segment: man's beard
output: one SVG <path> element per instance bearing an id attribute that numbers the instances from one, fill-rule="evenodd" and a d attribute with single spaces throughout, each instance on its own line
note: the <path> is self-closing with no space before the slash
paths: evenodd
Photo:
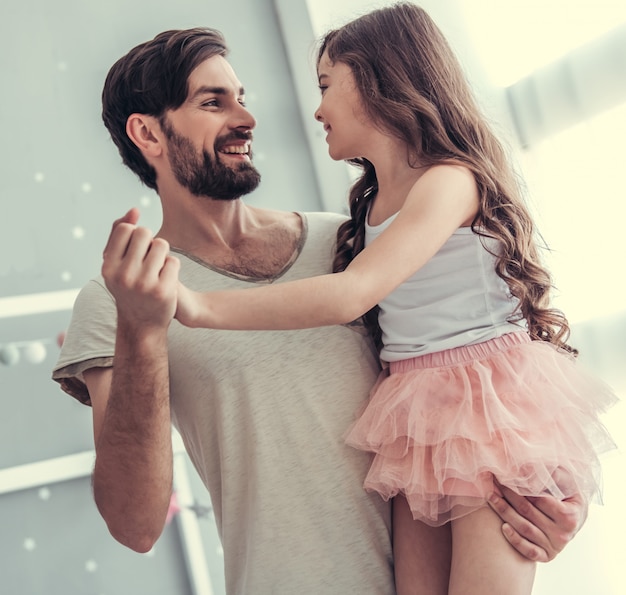
<path id="1" fill-rule="evenodd" d="M 212 198 L 218 200 L 234 200 L 253 191 L 259 185 L 261 176 L 254 166 L 250 162 L 241 163 L 235 168 L 224 165 L 217 158 L 213 159 L 205 149 L 201 152 L 197 151 L 189 139 L 177 133 L 167 120 L 163 120 L 160 125 L 168 140 L 168 152 L 172 170 L 178 182 L 196 196 Z M 235 131 L 229 135 L 216 139 L 216 156 L 218 147 L 228 145 L 231 140 L 249 140 L 252 134 Z"/>

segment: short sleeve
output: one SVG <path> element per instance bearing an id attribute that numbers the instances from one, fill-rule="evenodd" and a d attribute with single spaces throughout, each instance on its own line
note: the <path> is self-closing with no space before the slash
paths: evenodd
<path id="1" fill-rule="evenodd" d="M 71 320 L 65 336 L 57 362 L 52 373 L 52 379 L 59 383 L 64 391 L 86 405 L 92 404 L 83 377 L 84 371 L 96 367 L 112 367 L 115 343 L 117 313 L 114 298 L 107 289 L 102 278 L 92 279 L 79 293 L 74 304 Z"/>

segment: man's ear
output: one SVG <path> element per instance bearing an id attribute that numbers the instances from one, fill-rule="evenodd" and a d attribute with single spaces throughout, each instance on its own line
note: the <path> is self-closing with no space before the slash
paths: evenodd
<path id="1" fill-rule="evenodd" d="M 131 140 L 142 152 L 147 157 L 157 157 L 162 154 L 163 150 L 162 139 L 163 141 L 163 135 L 158 121 L 155 117 L 142 114 L 133 113 L 128 117 L 126 125 L 126 133 Z"/>

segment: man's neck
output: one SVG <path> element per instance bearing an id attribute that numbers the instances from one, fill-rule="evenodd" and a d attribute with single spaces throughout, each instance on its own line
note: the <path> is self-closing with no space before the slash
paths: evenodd
<path id="1" fill-rule="evenodd" d="M 303 231 L 302 220 L 294 213 L 251 207 L 239 199 L 229 201 L 206 199 L 180 197 L 176 202 L 163 200 L 163 224 L 157 235 L 165 239 L 175 248 L 205 262 L 214 267 L 234 273 L 257 278 L 266 278 L 276 276 L 297 256 Z"/>
<path id="2" fill-rule="evenodd" d="M 241 199 L 226 201 L 194 197 L 190 200 L 187 196 L 175 201 L 162 200 L 163 208 L 163 218 L 161 227 L 157 235 L 167 240 L 170 244 L 188 252 L 194 253 L 198 246 L 204 250 L 220 250 L 235 247 L 242 236 L 246 235 L 248 229 L 253 226 L 254 210 L 244 204 Z"/>

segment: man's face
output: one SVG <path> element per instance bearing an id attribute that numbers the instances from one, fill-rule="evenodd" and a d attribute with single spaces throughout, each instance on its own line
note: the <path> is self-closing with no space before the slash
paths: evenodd
<path id="1" fill-rule="evenodd" d="M 195 195 L 221 200 L 233 200 L 254 190 L 260 182 L 260 174 L 252 164 L 251 141 L 255 120 L 245 107 L 243 89 L 228 62 L 220 56 L 215 56 L 200 64 L 190 75 L 188 98 L 181 107 L 166 114 L 161 120 L 161 127 L 167 139 L 167 149 L 172 171 L 177 181 Z"/>

